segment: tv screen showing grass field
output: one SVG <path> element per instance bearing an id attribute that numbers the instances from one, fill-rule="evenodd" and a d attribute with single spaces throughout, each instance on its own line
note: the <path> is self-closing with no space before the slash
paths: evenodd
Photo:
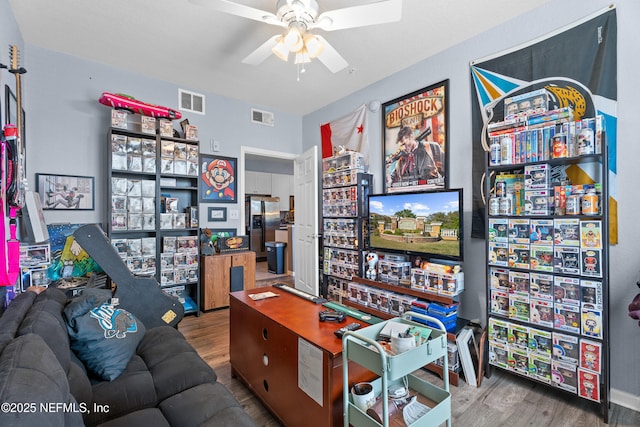
<path id="1" fill-rule="evenodd" d="M 399 194 L 373 195 L 369 197 L 370 239 L 370 248 L 376 250 L 409 253 L 420 253 L 433 257 L 460 259 L 462 243 L 461 226 L 461 190 L 447 190 L 428 192 Z"/>

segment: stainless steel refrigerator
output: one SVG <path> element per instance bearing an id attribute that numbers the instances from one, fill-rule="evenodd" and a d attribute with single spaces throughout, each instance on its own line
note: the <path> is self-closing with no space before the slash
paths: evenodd
<path id="1" fill-rule="evenodd" d="M 279 228 L 280 221 L 279 198 L 275 197 L 253 196 L 247 196 L 245 210 L 247 234 L 250 238 L 250 250 L 255 251 L 257 260 L 262 261 L 266 260 L 267 253 L 265 243 L 275 241 L 275 230 Z"/>

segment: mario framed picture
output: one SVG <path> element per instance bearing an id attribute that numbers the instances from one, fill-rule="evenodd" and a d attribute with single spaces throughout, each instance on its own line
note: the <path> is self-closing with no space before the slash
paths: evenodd
<path id="1" fill-rule="evenodd" d="M 205 154 L 200 156 L 200 179 L 198 180 L 199 196 L 200 203 L 236 203 L 237 175 L 237 158 L 232 158 Z"/>

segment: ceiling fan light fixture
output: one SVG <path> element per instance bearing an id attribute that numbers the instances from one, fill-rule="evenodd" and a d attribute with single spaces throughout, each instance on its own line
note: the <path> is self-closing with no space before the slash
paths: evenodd
<path id="1" fill-rule="evenodd" d="M 322 43 L 315 35 L 307 34 L 304 38 L 304 42 L 307 53 L 310 58 L 315 58 L 321 54 L 324 47 Z"/>
<path id="2" fill-rule="evenodd" d="M 316 29 L 331 31 L 399 21 L 401 17 L 401 9 L 402 0 L 370 0 L 366 4 L 344 7 L 319 13 L 318 0 L 276 0 L 276 12 L 274 13 L 244 5 L 239 0 L 219 0 L 214 8 L 220 11 L 283 28 L 283 32 L 272 36 L 245 58 L 241 62 L 257 66 L 273 53 L 285 62 L 292 52 L 299 74 L 304 71 L 304 65 L 316 59 L 332 72 L 336 73 L 347 68 L 349 64 L 331 44 L 330 42 L 320 35 L 307 33 Z"/>
<path id="3" fill-rule="evenodd" d="M 289 50 L 287 46 L 286 46 L 284 42 L 283 37 L 280 37 L 277 42 L 277 43 L 272 49 L 273 54 L 285 62 L 288 61 Z"/>
<path id="4" fill-rule="evenodd" d="M 296 52 L 303 48 L 304 44 L 302 35 L 297 27 L 291 27 L 287 33 L 284 37 L 284 43 L 287 48 L 292 52 Z"/>
<path id="5" fill-rule="evenodd" d="M 293 0 L 290 4 L 290 6 L 294 13 L 297 19 L 300 19 L 300 17 L 305 11 L 305 6 L 302 1 L 298 0 Z"/>
<path id="6" fill-rule="evenodd" d="M 301 49 L 300 51 L 295 54 L 295 64 L 304 64 L 309 63 L 312 61 L 311 60 L 308 53 L 306 49 Z"/>

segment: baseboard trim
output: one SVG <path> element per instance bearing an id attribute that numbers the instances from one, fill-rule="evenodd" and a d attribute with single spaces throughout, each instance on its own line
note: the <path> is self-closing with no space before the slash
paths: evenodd
<path id="1" fill-rule="evenodd" d="M 640 396 L 612 388 L 610 391 L 610 398 L 611 402 L 629 409 L 636 411 L 640 411 Z"/>

